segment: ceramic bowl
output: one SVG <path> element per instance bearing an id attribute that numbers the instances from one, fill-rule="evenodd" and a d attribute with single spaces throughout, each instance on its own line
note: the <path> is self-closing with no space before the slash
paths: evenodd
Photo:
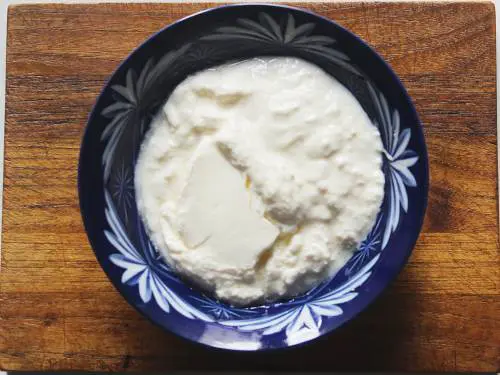
<path id="1" fill-rule="evenodd" d="M 81 213 L 90 242 L 102 267 L 114 285 L 129 303 L 156 324 L 187 339 L 210 346 L 234 350 L 263 350 L 287 347 L 307 342 L 334 330 L 354 317 L 379 295 L 405 264 L 413 248 L 422 225 L 428 195 L 428 168 L 426 148 L 421 125 L 407 92 L 391 68 L 361 39 L 332 21 L 305 10 L 275 5 L 233 5 L 215 8 L 190 16 L 164 28 L 144 42 L 126 58 L 112 75 L 99 96 L 89 118 L 81 148 L 78 176 Z M 385 177 L 385 197 L 374 227 L 346 265 L 332 278 L 303 295 L 287 301 L 249 308 L 234 308 L 198 291 L 177 277 L 153 247 L 137 211 L 134 192 L 134 168 L 141 142 L 153 116 L 178 83 L 194 72 L 229 61 L 265 55 L 300 57 L 319 66 L 346 86 L 355 96 L 381 133 L 384 147 L 383 166 Z"/>

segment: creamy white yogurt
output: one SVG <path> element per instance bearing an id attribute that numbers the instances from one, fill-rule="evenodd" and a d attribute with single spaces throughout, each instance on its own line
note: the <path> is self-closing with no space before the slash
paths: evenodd
<path id="1" fill-rule="evenodd" d="M 142 146 L 135 173 L 137 204 L 154 244 L 172 267 L 222 299 L 238 306 L 293 296 L 306 291 L 340 269 L 372 228 L 383 198 L 382 145 L 379 133 L 353 95 L 336 80 L 314 65 L 299 59 L 281 57 L 277 58 L 256 58 L 199 72 L 180 83 L 154 120 Z"/>

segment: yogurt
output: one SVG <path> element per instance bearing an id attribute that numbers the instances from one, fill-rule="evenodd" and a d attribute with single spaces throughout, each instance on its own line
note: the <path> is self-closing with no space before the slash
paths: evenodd
<path id="1" fill-rule="evenodd" d="M 301 59 L 286 57 L 251 59 L 206 70 L 191 76 L 178 85 L 154 120 L 142 146 L 136 168 L 135 183 L 138 208 L 156 248 L 175 270 L 223 300 L 235 305 L 250 305 L 294 296 L 304 292 L 333 275 L 343 266 L 372 228 L 384 195 L 384 176 L 382 172 L 382 144 L 379 133 L 353 95 L 335 79 L 316 66 Z"/>

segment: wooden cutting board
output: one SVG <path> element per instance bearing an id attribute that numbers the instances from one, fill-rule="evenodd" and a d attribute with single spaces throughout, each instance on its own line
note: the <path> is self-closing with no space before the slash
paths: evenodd
<path id="1" fill-rule="evenodd" d="M 340 23 L 366 40 L 390 63 L 409 90 L 424 124 L 430 159 L 431 183 L 428 209 L 423 231 L 408 265 L 388 291 L 354 321 L 323 340 L 298 349 L 268 354 L 240 354 L 209 350 L 187 342 L 157 328 L 136 313 L 113 288 L 96 261 L 83 230 L 78 207 L 76 181 L 79 144 L 89 110 L 109 74 L 134 47 L 163 26 L 210 5 L 186 4 L 29 5 L 10 7 L 8 18 L 7 89 L 5 144 L 5 179 L 0 290 L 0 368 L 7 370 L 202 370 L 227 369 L 253 370 L 492 371 L 500 369 L 500 289 L 497 200 L 495 41 L 495 15 L 492 3 L 362 3 L 308 4 L 309 8 Z"/>

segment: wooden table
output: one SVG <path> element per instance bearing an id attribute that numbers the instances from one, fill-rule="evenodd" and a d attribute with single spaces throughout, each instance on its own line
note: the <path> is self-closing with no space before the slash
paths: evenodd
<path id="1" fill-rule="evenodd" d="M 26 5 L 9 8 L 8 36 L 4 214 L 0 292 L 0 368 L 11 370 L 175 370 L 179 369 L 312 370 L 491 371 L 499 370 L 500 327 L 499 254 L 498 242 L 494 6 L 488 3 L 411 3 L 389 4 L 340 3 L 308 5 L 311 9 L 333 19 L 368 41 L 393 67 L 408 88 L 423 121 L 430 157 L 431 179 L 429 206 L 422 234 L 408 265 L 387 292 L 356 319 L 322 341 L 298 349 L 268 354 L 241 354 L 207 350 L 160 330 L 135 312 L 114 289 L 94 258 L 82 226 L 77 202 L 76 169 L 80 140 L 88 112 L 108 75 L 137 44 L 166 24 L 208 6 L 201 4 Z"/>

